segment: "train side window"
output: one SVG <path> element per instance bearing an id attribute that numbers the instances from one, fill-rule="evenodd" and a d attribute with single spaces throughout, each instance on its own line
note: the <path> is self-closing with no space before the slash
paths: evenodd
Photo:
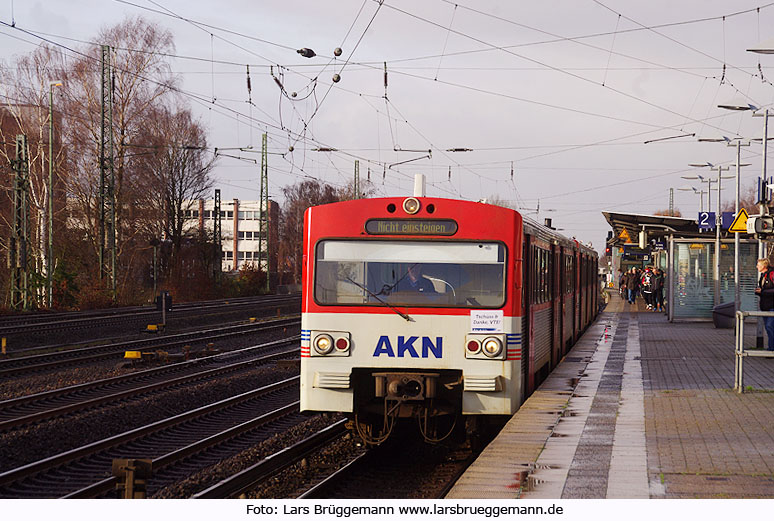
<path id="1" fill-rule="evenodd" d="M 553 287 L 554 283 L 554 252 L 547 252 L 548 267 L 547 278 L 548 276 L 547 295 L 549 301 L 553 299 L 554 295 Z"/>
<path id="2" fill-rule="evenodd" d="M 547 264 L 546 251 L 541 249 L 541 301 L 542 303 L 546 302 L 547 276 Z"/>
<path id="3" fill-rule="evenodd" d="M 535 250 L 535 267 L 533 270 L 533 275 L 535 278 L 535 291 L 533 292 L 535 297 L 535 304 L 540 304 L 540 250 L 536 245 Z"/>
<path id="4" fill-rule="evenodd" d="M 537 254 L 537 249 L 535 246 L 531 246 L 530 265 L 530 303 L 533 304 L 537 303 L 536 295 L 537 287 L 537 262 L 536 258 Z"/>
<path id="5" fill-rule="evenodd" d="M 544 295 L 544 302 L 548 302 L 550 298 L 550 252 L 546 250 L 543 251 L 544 261 L 544 269 L 543 267 L 544 283 L 543 289 Z"/>
<path id="6" fill-rule="evenodd" d="M 543 303 L 544 301 L 543 297 L 545 293 L 546 283 L 544 275 L 545 263 L 546 262 L 543 256 L 543 251 L 538 247 L 538 258 L 540 259 L 540 263 L 538 265 L 538 277 L 540 280 L 538 288 L 538 302 Z"/>
<path id="7" fill-rule="evenodd" d="M 546 265 L 545 250 L 540 250 L 541 263 L 540 270 L 541 282 L 540 291 L 541 303 L 543 303 L 547 300 L 545 299 L 546 295 Z"/>

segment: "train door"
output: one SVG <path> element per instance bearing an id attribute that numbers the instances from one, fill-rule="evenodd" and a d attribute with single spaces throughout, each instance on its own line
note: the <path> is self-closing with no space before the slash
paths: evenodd
<path id="1" fill-rule="evenodd" d="M 589 264 L 590 264 L 588 255 L 584 254 L 583 257 L 583 287 L 582 285 L 583 305 L 582 309 L 583 315 L 583 330 L 585 330 L 589 323 L 588 314 L 590 293 L 589 292 Z"/>
<path id="2" fill-rule="evenodd" d="M 562 283 L 561 287 L 562 299 L 562 351 L 566 354 L 572 344 L 572 258 L 566 248 L 562 248 Z"/>
<path id="3" fill-rule="evenodd" d="M 535 269 L 531 245 L 531 236 L 525 233 L 523 242 L 522 269 L 522 350 L 521 368 L 524 391 L 524 396 L 530 396 L 534 387 L 534 378 L 532 368 L 532 340 L 530 335 L 531 325 L 531 310 L 533 285 L 533 281 L 531 275 Z"/>
<path id="4" fill-rule="evenodd" d="M 574 333 L 573 342 L 576 343 L 580 335 L 582 321 L 581 320 L 581 258 L 580 252 L 577 248 L 574 252 L 574 271 L 573 269 L 574 285 Z"/>
<path id="5" fill-rule="evenodd" d="M 581 278 L 580 289 L 580 300 L 581 298 L 580 315 L 581 320 L 580 327 L 580 331 L 586 330 L 586 302 L 589 298 L 586 286 L 586 255 L 581 252 L 580 274 Z M 580 332 L 577 333 L 580 337 Z"/>
<path id="6" fill-rule="evenodd" d="M 562 297 L 561 274 L 562 268 L 560 247 L 554 243 L 551 248 L 551 298 L 551 305 L 553 309 L 553 313 L 552 356 L 552 368 L 557 365 L 563 354 L 563 346 L 561 325 L 562 319 L 562 312 L 561 301 Z"/>

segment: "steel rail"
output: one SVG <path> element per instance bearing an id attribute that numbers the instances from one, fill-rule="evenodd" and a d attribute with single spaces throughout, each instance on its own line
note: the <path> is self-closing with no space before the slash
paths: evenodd
<path id="1" fill-rule="evenodd" d="M 75 320 L 107 318 L 113 318 L 117 316 L 153 313 L 159 313 L 154 306 L 132 306 L 93 310 L 58 312 L 51 312 L 43 311 L 20 314 L 0 316 L 0 331 L 7 327 L 53 322 L 60 322 L 64 323 Z M 203 310 L 228 305 L 240 306 L 246 304 L 254 304 L 284 302 L 298 297 L 298 295 L 272 295 L 259 297 L 241 297 L 230 299 L 222 299 L 199 302 L 190 302 L 178 303 L 173 306 L 175 311 Z"/>
<path id="2" fill-rule="evenodd" d="M 368 453 L 366 452 L 358 455 L 352 460 L 305 492 L 296 499 L 321 499 L 327 497 L 330 489 L 344 476 L 354 468 L 362 464 Z"/>
<path id="3" fill-rule="evenodd" d="M 206 449 L 224 442 L 248 431 L 262 427 L 284 416 L 298 412 L 300 403 L 296 401 L 281 408 L 225 430 L 219 433 L 152 460 L 152 469 L 156 472 Z M 83 499 L 99 497 L 114 489 L 118 481 L 116 477 L 110 477 L 63 496 L 62 499 Z"/>
<path id="4" fill-rule="evenodd" d="M 22 333 L 28 333 L 30 325 L 34 325 L 36 333 L 47 331 L 59 331 L 79 329 L 92 329 L 109 325 L 139 321 L 143 319 L 158 319 L 161 312 L 156 310 L 147 310 L 126 314 L 114 314 L 97 317 L 76 317 L 60 320 L 56 320 L 27 322 L 16 325 L 0 326 L 0 337 L 8 337 Z M 201 314 L 202 311 L 214 310 L 218 313 L 208 313 L 207 315 L 230 313 L 246 306 L 255 306 L 258 311 L 278 305 L 289 305 L 300 299 L 296 296 L 263 300 L 231 303 L 227 301 L 221 304 L 194 308 L 178 309 L 167 313 L 167 319 L 184 319 Z"/>
<path id="5" fill-rule="evenodd" d="M 19 481 L 23 479 L 81 458 L 94 454 L 98 452 L 161 430 L 211 413 L 282 389 L 297 385 L 300 378 L 296 376 L 211 404 L 122 433 L 24 465 L 15 469 L 0 473 L 0 486 Z"/>
<path id="6" fill-rule="evenodd" d="M 236 371 L 249 366 L 268 362 L 278 358 L 294 355 L 299 352 L 299 347 L 289 350 L 275 353 L 258 358 L 226 365 L 222 367 L 208 369 L 191 374 L 177 377 L 92 398 L 83 399 L 76 402 L 20 416 L 0 422 L 0 432 L 7 431 L 16 427 L 60 416 L 77 411 L 91 408 L 102 404 L 138 396 L 162 389 L 179 385 L 207 379 Z M 117 380 L 107 379 L 92 383 L 73 386 L 72 393 L 79 393 L 119 382 L 127 382 L 127 376 L 136 376 L 136 380 L 144 378 L 151 374 L 158 374 L 163 372 L 155 370 L 150 370 L 156 373 L 151 373 L 128 375 L 117 377 Z M 301 339 L 299 335 L 291 338 L 230 352 L 227 354 L 246 353 L 258 350 L 264 350 L 293 343 Z M 25 403 L 29 404 L 33 397 L 40 396 L 39 401 L 55 396 L 61 396 L 68 388 L 62 390 L 56 390 L 27 397 L 15 404 Z M 215 355 L 202 360 L 203 365 L 223 355 Z M 5 405 L 9 402 L 0 402 L 0 407 Z M 54 393 L 50 396 L 42 396 Z"/>
<path id="7" fill-rule="evenodd" d="M 406 446 L 400 444 L 396 444 L 388 449 L 384 446 L 373 448 L 369 451 L 357 456 L 348 463 L 300 495 L 297 499 L 332 499 L 341 496 L 341 490 L 348 491 L 356 490 L 368 495 L 367 483 L 378 483 L 385 487 L 393 487 L 394 483 L 406 478 L 406 466 L 417 462 L 404 462 L 396 467 L 391 469 L 392 462 L 403 459 L 402 452 Z M 444 485 L 439 489 L 434 491 L 433 498 L 444 498 L 454 484 L 479 455 L 481 451 L 473 451 L 461 461 L 454 466 L 453 472 L 436 472 L 435 477 L 437 483 Z"/>
<path id="8" fill-rule="evenodd" d="M 205 342 L 243 335 L 263 332 L 282 327 L 300 324 L 300 318 L 288 318 L 274 321 L 235 325 L 192 332 L 175 334 L 156 338 L 129 341 L 75 349 L 64 351 L 0 360 L 0 378 L 14 376 L 22 372 L 26 373 L 53 368 L 59 368 L 63 363 L 74 364 L 108 358 L 112 358 L 127 351 L 140 350 L 144 347 L 153 347 L 159 349 L 185 345 L 192 342 Z"/>
<path id="9" fill-rule="evenodd" d="M 266 458 L 254 465 L 208 488 L 193 495 L 193 499 L 223 499 L 237 496 L 249 491 L 275 474 L 302 459 L 319 450 L 335 439 L 339 438 L 347 432 L 345 426 L 348 420 L 342 419 L 309 437 Z"/>

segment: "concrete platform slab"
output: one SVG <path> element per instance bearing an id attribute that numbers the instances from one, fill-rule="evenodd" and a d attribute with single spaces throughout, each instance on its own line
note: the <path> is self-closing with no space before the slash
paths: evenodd
<path id="1" fill-rule="evenodd" d="M 745 364 L 745 380 L 752 392 L 733 393 L 733 330 L 715 330 L 710 323 L 667 323 L 666 317 L 616 300 L 615 295 L 606 312 L 592 325 L 563 362 L 507 424 L 505 428 L 450 492 L 448 498 L 774 498 L 774 359 L 748 359 Z"/>

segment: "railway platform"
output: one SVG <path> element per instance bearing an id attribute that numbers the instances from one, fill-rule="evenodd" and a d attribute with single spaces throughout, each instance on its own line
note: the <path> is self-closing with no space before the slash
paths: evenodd
<path id="1" fill-rule="evenodd" d="M 446 497 L 455 499 L 696 498 L 774 498 L 774 358 L 752 358 L 745 362 L 745 393 L 734 392 L 734 330 L 714 328 L 710 322 L 669 323 L 664 314 L 646 311 L 642 301 L 630 306 L 613 293 L 609 304 L 569 353 L 453 487 Z M 755 345 L 754 338 L 744 344 Z"/>

